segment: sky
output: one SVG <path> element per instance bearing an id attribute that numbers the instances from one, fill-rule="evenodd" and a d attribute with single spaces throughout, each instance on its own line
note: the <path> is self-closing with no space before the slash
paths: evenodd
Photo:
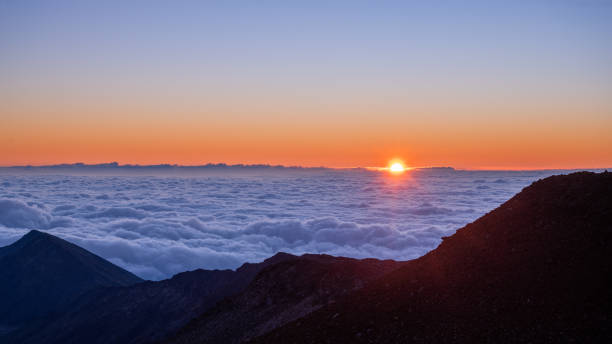
<path id="1" fill-rule="evenodd" d="M 124 1 L 0 1 L 0 165 L 118 162 L 136 164 L 173 163 L 191 165 L 212 162 L 342 167 L 385 166 L 390 159 L 399 158 L 411 166 L 450 166 L 475 169 L 600 168 L 612 165 L 612 1 Z"/>

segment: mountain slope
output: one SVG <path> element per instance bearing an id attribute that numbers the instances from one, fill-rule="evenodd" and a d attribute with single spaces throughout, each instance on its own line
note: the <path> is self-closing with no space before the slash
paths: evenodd
<path id="1" fill-rule="evenodd" d="M 327 304 L 335 302 L 338 298 L 362 287 L 367 283 L 401 266 L 398 262 L 387 260 L 366 259 L 361 260 L 323 255 L 312 255 L 308 254 L 268 267 L 262 271 L 243 293 L 218 305 L 191 322 L 167 343 L 237 343 L 265 333 L 288 322 L 299 318 Z"/>
<path id="2" fill-rule="evenodd" d="M 132 286 L 99 289 L 91 291 L 77 300 L 67 312 L 44 324 L 29 327 L 12 335 L 8 340 L 16 343 L 143 343 L 161 339 L 211 307 L 224 298 L 238 293 L 244 289 L 261 270 L 267 267 L 296 257 L 285 253 L 279 253 L 261 263 L 246 263 L 236 270 L 197 270 L 178 274 L 169 279 L 156 282 L 149 281 Z"/>
<path id="3" fill-rule="evenodd" d="M 363 343 L 452 342 L 609 342 L 612 338 L 612 189 L 612 173 L 591 173 L 583 172 L 564 176 L 554 176 L 534 183 L 495 210 L 461 229 L 443 241 L 439 247 L 336 303 L 256 339 L 255 343 L 328 343 L 351 342 Z"/>
<path id="4" fill-rule="evenodd" d="M 87 291 L 98 287 L 121 286 L 131 285 L 143 281 L 129 272 L 77 246 L 59 238 L 33 229 L 14 244 L 0 248 L 0 321 L 3 326 L 10 327 L 60 311 L 77 297 Z"/>

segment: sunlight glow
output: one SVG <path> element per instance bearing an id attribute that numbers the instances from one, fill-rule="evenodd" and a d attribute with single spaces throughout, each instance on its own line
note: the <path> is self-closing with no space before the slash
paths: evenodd
<path id="1" fill-rule="evenodd" d="M 393 173 L 403 173 L 406 169 L 403 164 L 399 162 L 394 162 L 396 163 L 392 163 L 389 168 L 389 171 Z"/>

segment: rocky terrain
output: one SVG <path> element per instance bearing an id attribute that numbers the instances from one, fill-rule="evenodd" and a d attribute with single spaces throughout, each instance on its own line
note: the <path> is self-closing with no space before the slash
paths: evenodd
<path id="1" fill-rule="evenodd" d="M 236 270 L 198 270 L 177 274 L 173 278 L 157 282 L 148 281 L 127 287 L 99 288 L 91 291 L 73 302 L 67 310 L 44 322 L 34 323 L 7 336 L 6 341 L 22 343 L 145 343 L 163 338 L 169 333 L 176 330 L 224 298 L 240 293 L 263 268 L 280 262 L 294 256 L 279 254 L 257 264 L 245 264 Z"/>
<path id="2" fill-rule="evenodd" d="M 495 342 L 529 343 L 544 342 L 609 342 L 612 338 L 612 183 L 612 173 L 584 173 L 552 177 L 536 182 L 493 211 L 446 238 L 438 248 L 338 302 L 291 323 L 255 340 L 256 343 L 329 343 L 352 342 L 370 343 Z"/>
<path id="3" fill-rule="evenodd" d="M 297 319 L 335 301 L 339 298 L 363 287 L 369 282 L 403 265 L 394 261 L 383 261 L 372 259 L 359 260 L 325 255 L 303 255 L 269 267 L 262 271 L 243 293 L 234 298 L 226 300 L 193 321 L 167 343 L 238 343 L 263 334 L 290 321 Z"/>

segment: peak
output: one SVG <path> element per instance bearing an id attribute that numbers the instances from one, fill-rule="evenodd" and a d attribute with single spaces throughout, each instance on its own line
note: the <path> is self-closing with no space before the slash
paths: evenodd
<path id="1" fill-rule="evenodd" d="M 31 230 L 10 246 L 14 246 L 16 248 L 22 248 L 28 246 L 35 245 L 54 246 L 63 247 L 66 249 L 71 249 L 71 246 L 78 247 L 58 237 L 43 231 L 35 230 Z"/>
<path id="2" fill-rule="evenodd" d="M 85 292 L 101 287 L 125 286 L 141 282 L 141 279 L 129 272 L 78 246 L 60 238 L 42 231 L 31 230 L 20 239 L 8 246 L 0 248 L 0 270 L 2 274 L 2 283 L 0 283 L 0 295 L 4 295 L 0 302 L 0 319 L 9 323 L 20 323 L 51 314 L 64 308 Z"/>
<path id="3" fill-rule="evenodd" d="M 130 284 L 133 282 L 139 282 L 140 278 L 128 272 L 79 246 L 61 238 L 45 232 L 37 230 L 31 230 L 21 238 L 12 244 L 2 248 L 2 256 L 14 256 L 29 257 L 29 263 L 37 262 L 46 266 L 50 269 L 55 268 L 62 270 L 69 266 L 74 271 L 82 269 L 84 274 L 91 273 L 101 275 L 100 279 L 105 281 L 108 280 L 112 281 L 117 280 L 121 283 L 126 284 Z"/>
<path id="4" fill-rule="evenodd" d="M 42 232 L 38 230 L 31 230 L 23 236 L 22 239 L 33 238 L 48 238 L 53 236 L 49 234 Z"/>
<path id="5" fill-rule="evenodd" d="M 283 258 L 296 257 L 295 255 L 288 253 L 284 252 L 280 251 L 282 252 L 279 252 L 267 259 L 279 258 Z"/>
<path id="6" fill-rule="evenodd" d="M 576 209 L 581 206 L 586 211 L 588 210 L 596 212 L 602 209 L 596 209 L 596 207 L 602 207 L 607 208 L 606 202 L 610 200 L 610 193 L 612 190 L 612 173 L 606 172 L 599 173 L 587 172 L 576 172 L 566 175 L 557 175 L 542 179 L 525 188 L 518 194 L 499 208 L 507 210 L 517 209 L 521 206 L 527 207 L 524 212 L 537 208 L 548 211 L 550 216 L 560 217 L 558 216 L 568 215 L 558 209 Z"/>
<path id="7" fill-rule="evenodd" d="M 19 250 L 26 247 L 40 243 L 55 242 L 59 242 L 63 241 L 63 240 L 52 235 L 38 230 L 31 230 L 19 239 L 13 243 L 5 247 L 6 249 L 15 250 Z"/>
<path id="8" fill-rule="evenodd" d="M 296 258 L 297 256 L 287 253 L 283 252 L 279 252 L 274 255 L 264 260 L 265 263 L 274 263 L 286 260 L 287 259 Z"/>
<path id="9" fill-rule="evenodd" d="M 518 252 L 528 251 L 532 254 L 551 255 L 557 250 L 568 250 L 563 245 L 571 241 L 575 249 L 592 246 L 587 238 L 608 236 L 612 215 L 609 209 L 612 202 L 612 173 L 577 172 L 566 175 L 556 175 L 539 180 L 527 187 L 493 211 L 460 229 L 453 236 L 445 237 L 438 248 L 430 252 L 425 256 L 453 256 L 456 261 L 469 255 L 488 251 L 496 252 L 496 257 L 516 257 Z"/>
<path id="10" fill-rule="evenodd" d="M 290 259 L 297 258 L 297 256 L 287 253 L 283 252 L 279 252 L 274 255 L 266 259 L 262 262 L 258 263 L 245 263 L 236 270 L 237 271 L 253 270 L 258 270 L 267 266 L 273 265 Z"/>
<path id="11" fill-rule="evenodd" d="M 539 180 L 528 187 L 536 189 L 548 187 L 564 187 L 563 190 L 578 192 L 582 192 L 584 187 L 593 187 L 601 184 L 602 183 L 609 183 L 609 181 L 612 176 L 611 172 L 606 171 L 598 173 L 585 171 L 576 172 L 565 175 L 555 175 Z"/>

